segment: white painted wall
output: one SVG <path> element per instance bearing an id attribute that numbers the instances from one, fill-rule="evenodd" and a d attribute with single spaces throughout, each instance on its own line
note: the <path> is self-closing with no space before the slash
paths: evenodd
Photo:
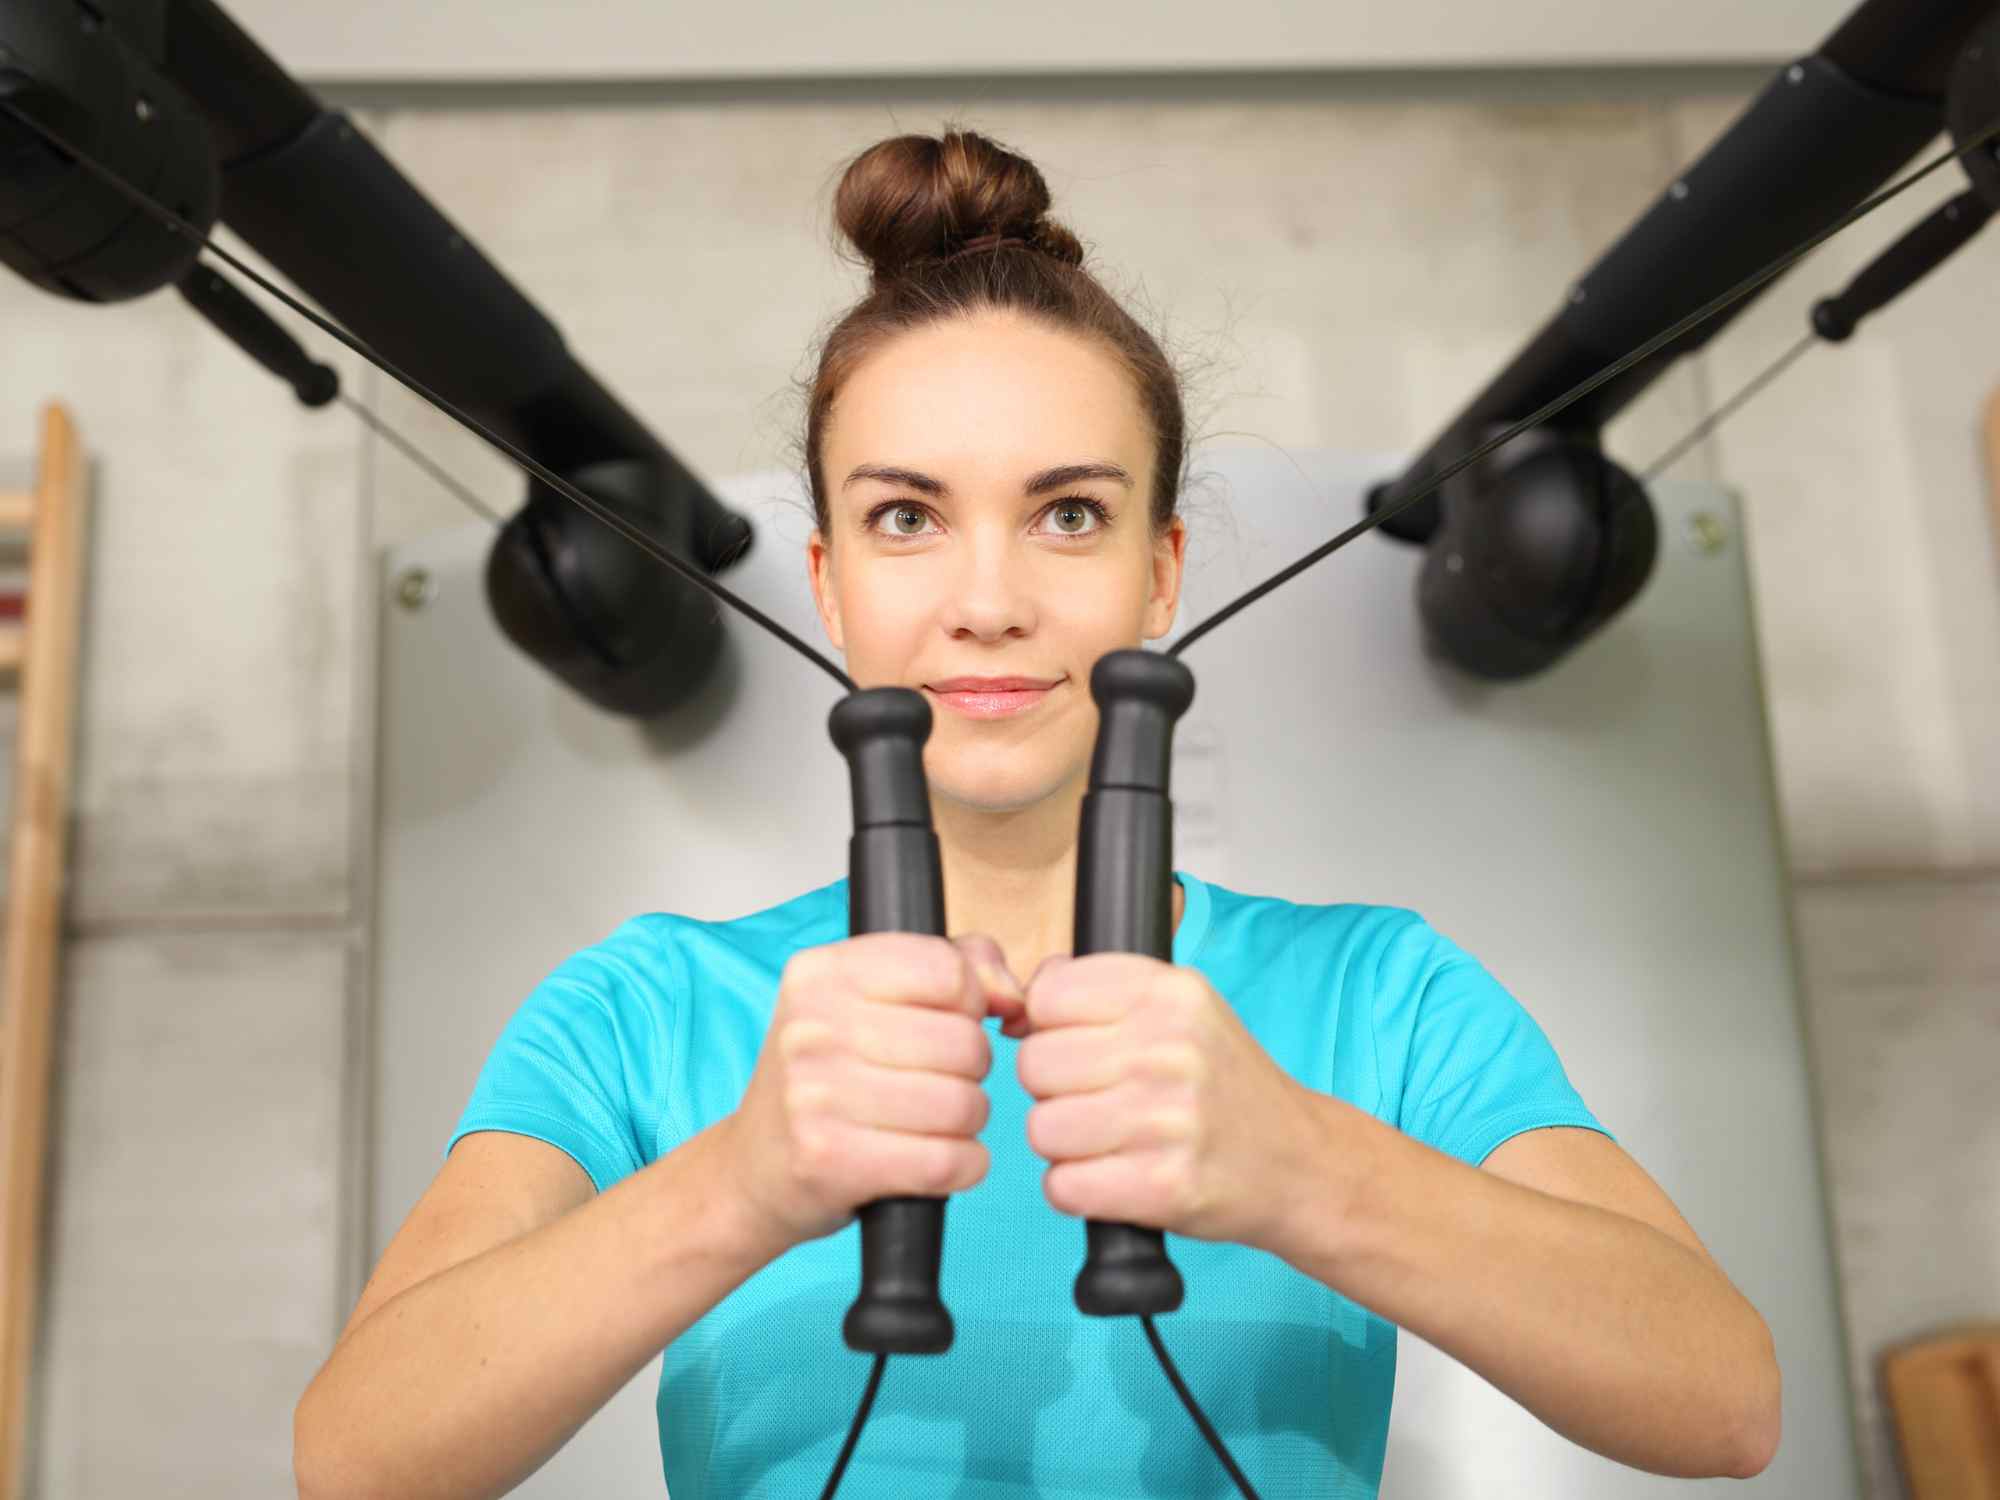
<path id="1" fill-rule="evenodd" d="M 1390 6 L 1369 0 L 1249 0 L 1221 7 L 1202 0 L 1015 0 L 1008 4 L 912 4 L 905 0 L 858 0 L 834 6 L 813 0 L 753 0 L 727 5 L 670 5 L 651 0 L 347 0 L 341 4 L 302 4 L 297 0 L 232 0 L 229 11 L 294 72 L 309 79 L 379 80 L 450 79 L 758 78 L 1324 68 L 1488 68 L 1508 66 L 1768 62 L 1812 51 L 1859 0 L 1686 0 L 1674 5 L 1608 5 L 1599 0 L 1407 0 Z"/>

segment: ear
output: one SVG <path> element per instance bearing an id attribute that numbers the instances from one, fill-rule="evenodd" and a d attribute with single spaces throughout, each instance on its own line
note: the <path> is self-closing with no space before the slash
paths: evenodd
<path id="1" fill-rule="evenodd" d="M 1157 639 L 1171 629 L 1176 615 L 1183 577 L 1187 534 L 1185 521 L 1176 515 L 1165 532 L 1154 540 L 1152 552 L 1152 584 L 1146 608 L 1145 639 Z"/>
<path id="2" fill-rule="evenodd" d="M 808 539 L 806 553 L 809 581 L 823 629 L 835 650 L 845 651 L 838 611 L 833 602 L 832 562 L 829 549 L 822 533 L 816 528 Z"/>

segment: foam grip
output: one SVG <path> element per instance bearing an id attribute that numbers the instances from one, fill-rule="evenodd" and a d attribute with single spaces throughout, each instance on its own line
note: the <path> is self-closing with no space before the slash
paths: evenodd
<path id="1" fill-rule="evenodd" d="M 1143 650 L 1121 650 L 1103 655 L 1092 670 L 1091 690 L 1101 716 L 1089 781 L 1081 812 L 1074 925 L 1076 956 L 1109 951 L 1134 952 L 1169 961 L 1172 948 L 1172 809 L 1168 794 L 1172 732 L 1194 697 L 1193 675 L 1178 659 Z M 1182 1277 L 1167 1256 L 1162 1230 L 1088 1219 L 1086 1261 L 1075 1282 L 1075 1302 L 1084 1313 L 1100 1316 L 1164 1313 L 1179 1308 L 1183 1298 Z"/>
<path id="2" fill-rule="evenodd" d="M 854 829 L 850 845 L 850 935 L 888 931 L 946 934 L 939 846 L 931 822 L 921 754 L 932 727 L 932 709 L 920 693 L 903 687 L 857 690 L 835 706 L 829 720 L 831 738 L 849 763 Z M 951 1346 L 954 1326 L 938 1292 L 945 1198 L 917 1196 L 880 1199 L 859 1208 L 862 1244 L 861 1288 L 842 1325 L 848 1347 L 867 1353 L 942 1353 Z"/>

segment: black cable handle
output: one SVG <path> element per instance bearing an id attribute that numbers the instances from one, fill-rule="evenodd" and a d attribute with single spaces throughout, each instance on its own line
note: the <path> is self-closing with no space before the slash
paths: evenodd
<path id="1" fill-rule="evenodd" d="M 848 762 L 852 784 L 854 831 L 850 842 L 849 935 L 893 931 L 946 935 L 939 845 L 932 824 L 921 753 L 932 729 L 932 709 L 920 693 L 903 687 L 881 687 L 855 691 L 835 705 L 828 722 L 832 739 Z M 842 1324 L 848 1346 L 870 1353 L 942 1353 L 951 1346 L 954 1325 L 938 1293 L 945 1197 L 892 1197 L 865 1204 L 859 1209 L 862 1237 L 861 1289 Z"/>
<path id="2" fill-rule="evenodd" d="M 1195 684 L 1191 673 L 1179 660 L 1159 653 L 1129 649 L 1105 653 L 1094 666 L 1089 684 L 1101 718 L 1080 818 L 1073 951 L 1076 956 L 1113 951 L 1137 953 L 1169 961 L 1172 947 L 1172 814 L 1168 788 L 1173 727 L 1191 704 Z M 1181 1276 L 1167 1256 L 1160 1229 L 1087 1219 L 1087 1257 L 1073 1289 L 1078 1308 L 1095 1316 L 1164 1313 L 1180 1307 L 1184 1291 Z"/>

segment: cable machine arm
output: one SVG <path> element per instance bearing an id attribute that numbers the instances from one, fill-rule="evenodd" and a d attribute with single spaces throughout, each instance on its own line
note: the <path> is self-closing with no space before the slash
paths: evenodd
<path id="1" fill-rule="evenodd" d="M 1866 0 L 1818 50 L 1780 69 L 1741 116 L 1678 178 L 1570 290 L 1561 308 L 1403 473 L 1370 494 L 1369 513 L 1400 499 L 1477 442 L 1484 430 L 1524 416 L 1660 332 L 1867 197 L 1944 127 L 1946 79 L 1974 30 L 1995 11 L 1991 0 Z M 1755 299 L 1753 295 L 1568 409 L 1563 428 L 1593 434 L 1685 355 L 1701 347 Z M 1383 530 L 1406 541 L 1428 541 L 1440 523 L 1440 505 L 1434 496 L 1384 524 Z"/>
<path id="2" fill-rule="evenodd" d="M 327 109 L 210 0 L 0 0 L 0 80 L 14 104 L 95 151 L 198 224 L 225 223 L 354 334 L 710 574 L 742 556 L 752 533 L 570 353 L 556 327 L 340 111 Z M 496 542 L 486 570 L 489 601 L 510 638 L 584 696 L 614 711 L 645 717 L 665 711 L 699 687 L 719 655 L 721 625 L 714 604 L 536 482 Z M 0 256 L 45 289 L 91 301 L 122 300 L 189 275 L 194 248 L 104 191 L 11 122 L 0 120 Z"/>

